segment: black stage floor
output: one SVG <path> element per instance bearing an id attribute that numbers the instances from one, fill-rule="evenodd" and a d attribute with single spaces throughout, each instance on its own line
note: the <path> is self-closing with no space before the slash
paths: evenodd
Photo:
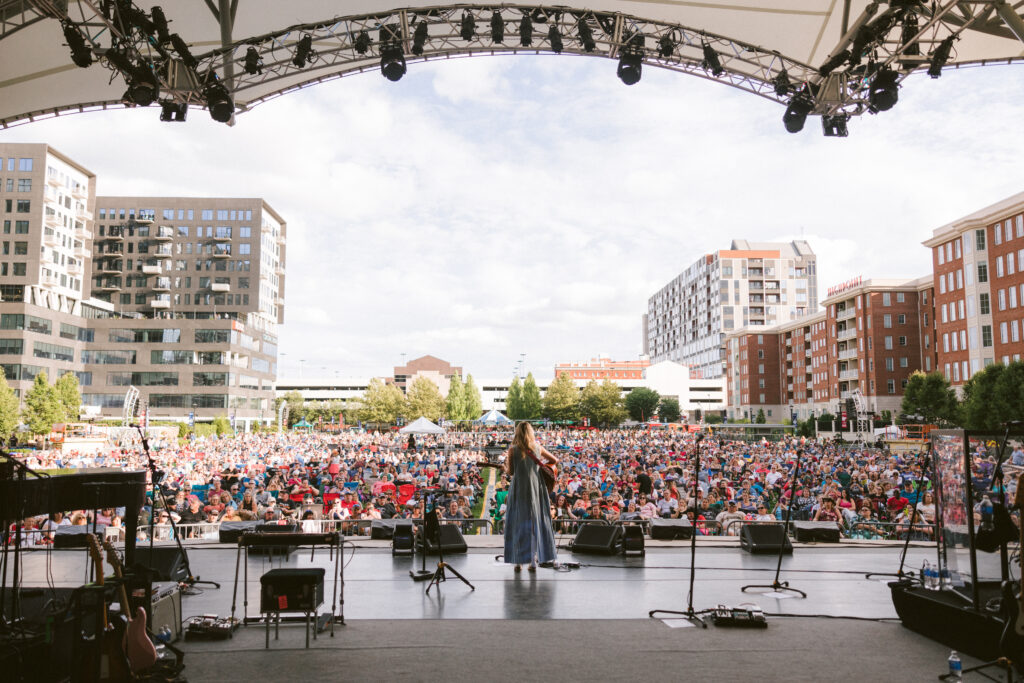
<path id="1" fill-rule="evenodd" d="M 501 537 L 470 537 L 471 550 L 445 559 L 476 586 L 474 591 L 453 578 L 426 596 L 424 583 L 411 581 L 408 570 L 420 567 L 420 557 L 392 557 L 387 542 L 358 539 L 345 552 L 344 621 L 331 639 L 325 632 L 307 653 L 301 625 L 282 625 L 281 638 L 264 651 L 264 627 L 250 624 L 226 642 L 184 643 L 189 681 L 262 681 L 269 666 L 276 674 L 303 672 L 286 680 L 368 679 L 395 678 L 406 680 L 507 678 L 618 679 L 662 673 L 685 680 L 714 676 L 718 680 L 822 680 L 844 674 L 875 679 L 927 680 L 944 671 L 949 649 L 900 627 L 896 619 L 886 579 L 866 580 L 864 573 L 896 571 L 901 546 L 872 544 L 800 545 L 782 561 L 782 578 L 809 594 L 806 599 L 742 593 L 743 584 L 770 584 L 775 572 L 776 556 L 752 555 L 731 544 L 703 543 L 697 549 L 694 603 L 696 609 L 753 602 L 770 615 L 802 615 L 770 618 L 766 631 L 683 628 L 647 616 L 651 609 L 685 609 L 689 577 L 688 543 L 648 544 L 646 557 L 576 555 L 561 549 L 559 560 L 580 562 L 582 567 L 564 573 L 542 568 L 534 575 L 499 562 Z M 223 584 L 183 598 L 183 618 L 199 614 L 231 615 L 236 553 L 232 546 L 198 544 L 186 546 L 194 575 Z M 49 567 L 53 586 L 74 586 L 83 583 L 87 562 L 85 551 L 53 551 Z M 257 616 L 260 575 L 283 562 L 249 557 L 249 616 Z M 24 585 L 46 585 L 47 553 L 34 551 L 25 558 Z M 282 563 L 290 567 L 334 566 L 326 550 L 302 549 Z M 932 547 L 911 548 L 906 567 L 916 568 L 935 555 Z M 243 616 L 242 582 L 234 616 Z M 332 585 L 325 584 L 325 609 L 330 609 Z M 428 569 L 433 569 L 437 556 L 428 556 Z"/>

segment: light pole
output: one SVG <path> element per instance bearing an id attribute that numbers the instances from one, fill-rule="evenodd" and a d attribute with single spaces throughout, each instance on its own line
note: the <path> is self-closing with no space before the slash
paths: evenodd
<path id="1" fill-rule="evenodd" d="M 303 377 L 303 363 L 307 362 L 306 361 L 305 359 L 300 359 L 299 362 L 299 379 L 301 380 Z"/>

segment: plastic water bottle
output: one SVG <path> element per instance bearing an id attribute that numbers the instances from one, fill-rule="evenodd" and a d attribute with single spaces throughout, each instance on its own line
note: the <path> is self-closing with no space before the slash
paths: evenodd
<path id="1" fill-rule="evenodd" d="M 920 577 L 922 584 L 925 588 L 929 588 L 930 565 L 929 561 L 925 559 L 922 564 L 921 568 Z"/>
<path id="2" fill-rule="evenodd" d="M 947 590 L 952 588 L 952 579 L 950 570 L 947 568 L 942 568 L 939 574 L 937 587 L 942 590 Z"/>
<path id="3" fill-rule="evenodd" d="M 986 531 L 990 531 L 994 528 L 993 519 L 993 505 L 988 495 L 985 495 L 982 500 L 980 505 L 981 521 L 981 530 Z"/>
<path id="4" fill-rule="evenodd" d="M 933 590 L 938 590 L 938 567 L 929 565 L 928 572 L 926 579 L 926 588 Z"/>
<path id="5" fill-rule="evenodd" d="M 949 673 L 946 679 L 948 681 L 962 681 L 962 662 L 957 652 L 953 649 L 948 659 Z"/>

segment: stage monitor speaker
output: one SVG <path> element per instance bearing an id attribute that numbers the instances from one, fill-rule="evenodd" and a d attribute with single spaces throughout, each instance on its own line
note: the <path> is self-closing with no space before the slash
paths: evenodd
<path id="1" fill-rule="evenodd" d="M 785 531 L 783 524 L 744 524 L 740 531 L 740 545 L 742 549 L 753 554 L 778 554 L 781 545 L 784 554 L 792 554 L 793 550 L 792 545 Z"/>
<path id="2" fill-rule="evenodd" d="M 412 523 L 408 522 L 394 524 L 393 528 L 392 543 L 392 554 L 413 554 L 414 548 L 414 528 Z"/>
<path id="3" fill-rule="evenodd" d="M 641 526 L 632 524 L 626 524 L 621 526 L 623 532 L 622 549 L 623 555 L 627 555 L 637 553 L 643 557 L 645 554 L 645 540 L 643 530 Z"/>
<path id="4" fill-rule="evenodd" d="M 162 581 L 184 582 L 189 578 L 185 553 L 184 549 L 180 549 L 175 545 L 156 545 L 151 548 L 148 544 L 138 544 L 135 554 L 135 562 L 152 570 L 156 579 Z"/>
<path id="5" fill-rule="evenodd" d="M 453 524 L 440 524 L 440 539 L 441 551 L 446 554 L 466 553 L 468 548 L 461 531 L 457 525 Z M 426 554 L 438 554 L 438 548 L 433 539 L 428 539 L 426 545 Z M 422 539 L 419 544 L 422 550 Z"/>
<path id="6" fill-rule="evenodd" d="M 614 526 L 591 524 L 585 524 L 579 530 L 571 546 L 572 553 L 583 553 L 613 555 L 619 553 L 621 546 L 622 527 Z"/>
<path id="7" fill-rule="evenodd" d="M 693 527 L 689 519 L 684 518 L 676 519 L 651 518 L 650 522 L 651 526 L 651 539 L 661 540 L 690 539 L 693 534 Z"/>
<path id="8" fill-rule="evenodd" d="M 371 524 L 370 533 L 371 540 L 391 540 L 395 529 L 395 520 L 373 520 Z"/>
<path id="9" fill-rule="evenodd" d="M 88 546 L 87 535 L 92 533 L 92 524 L 88 525 L 77 525 L 61 526 L 57 528 L 54 534 L 53 543 L 53 548 L 84 548 Z M 105 531 L 105 526 L 98 526 L 96 532 L 98 536 L 102 541 Z M 27 533 L 24 529 L 22 532 L 22 542 L 23 548 L 27 543 Z"/>
<path id="10" fill-rule="evenodd" d="M 284 545 L 257 545 L 249 548 L 248 553 L 256 555 L 281 556 L 289 557 L 297 548 L 296 546 Z M 301 533 L 301 528 L 297 523 L 281 524 L 271 523 L 273 524 L 257 524 L 255 528 L 255 533 L 266 534 L 270 534 L 279 533 L 290 534 Z"/>
<path id="11" fill-rule="evenodd" d="M 221 522 L 219 529 L 219 543 L 237 544 L 243 533 L 248 533 L 255 532 L 256 528 L 259 523 L 255 521 L 242 521 L 238 522 Z"/>
<path id="12" fill-rule="evenodd" d="M 268 571 L 261 578 L 261 594 L 260 609 L 262 613 L 291 611 L 296 612 L 311 612 L 316 610 L 324 601 L 324 582 L 325 570 L 321 568 L 279 568 Z"/>
<path id="13" fill-rule="evenodd" d="M 793 521 L 795 541 L 801 542 L 840 543 L 840 530 L 837 522 L 831 522 L 821 521 L 817 522 L 811 521 Z"/>

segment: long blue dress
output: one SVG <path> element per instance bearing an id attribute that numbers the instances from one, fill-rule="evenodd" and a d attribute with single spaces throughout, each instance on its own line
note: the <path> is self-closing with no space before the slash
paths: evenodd
<path id="1" fill-rule="evenodd" d="M 550 512 L 550 498 L 539 471 L 539 465 L 529 456 L 519 457 L 518 447 L 514 447 L 509 457 L 513 458 L 513 473 L 506 500 L 504 562 L 510 564 L 530 564 L 536 556 L 538 563 L 553 562 L 556 557 L 556 552 Z"/>

